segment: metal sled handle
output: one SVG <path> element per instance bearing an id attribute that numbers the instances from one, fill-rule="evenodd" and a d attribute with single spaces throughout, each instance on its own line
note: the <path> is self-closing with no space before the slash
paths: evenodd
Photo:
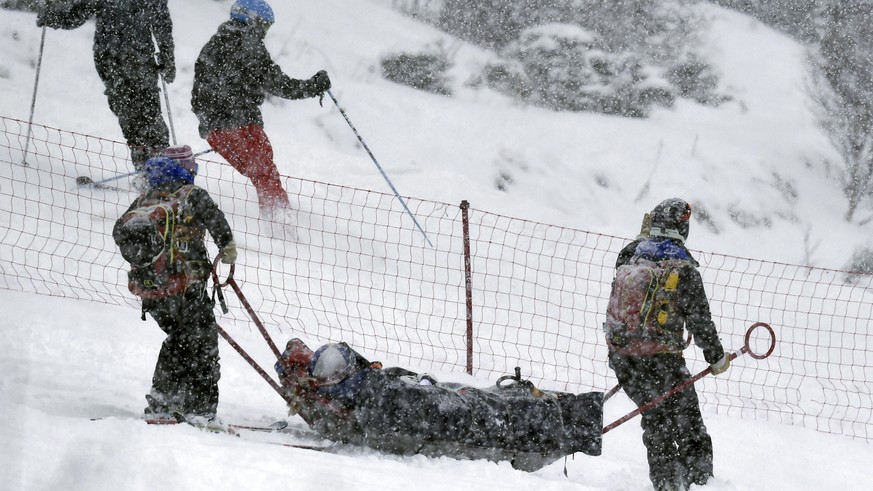
<path id="1" fill-rule="evenodd" d="M 222 288 L 229 285 L 233 281 L 233 277 L 235 270 L 235 264 L 231 264 L 229 267 L 229 270 L 227 278 L 222 284 L 219 279 L 218 274 L 218 270 L 220 261 L 224 256 L 224 252 L 220 252 L 216 256 L 213 262 L 212 271 L 212 278 L 214 283 L 217 287 Z"/>
<path id="2" fill-rule="evenodd" d="M 730 354 L 729 360 L 732 361 L 739 356 L 747 353 L 755 359 L 763 359 L 769 357 L 775 349 L 776 341 L 775 333 L 771 326 L 762 322 L 758 322 L 749 327 L 744 338 L 744 346 L 736 352 Z M 676 393 L 681 391 L 712 372 L 711 366 L 693 376 L 661 395 L 603 428 L 602 433 L 604 434 L 627 421 L 659 404 Z M 754 331 L 762 327 L 769 333 L 770 343 L 769 349 L 763 353 L 757 353 L 752 350 L 750 343 L 751 337 Z"/>
<path id="3" fill-rule="evenodd" d="M 234 350 L 236 350 L 240 355 L 286 402 L 291 402 L 287 394 L 278 383 L 275 382 L 267 373 L 221 326 L 216 323 L 215 325 L 218 332 Z"/>
<path id="4" fill-rule="evenodd" d="M 529 380 L 522 379 L 521 374 L 521 367 L 515 367 L 514 371 L 514 375 L 506 375 L 499 377 L 495 385 L 499 388 L 504 389 L 512 387 L 518 385 L 523 385 L 534 386 Z M 512 381 L 508 385 L 503 383 L 507 381 Z"/>
<path id="5" fill-rule="evenodd" d="M 230 265 L 227 279 L 223 282 L 219 281 L 218 274 L 219 263 L 224 253 L 219 253 L 213 261 L 212 270 L 212 280 L 220 296 L 221 287 L 230 286 L 234 290 L 261 333 L 264 337 L 267 343 L 279 360 L 284 365 L 281 355 L 259 319 L 251 307 L 233 278 L 235 270 L 235 264 Z M 220 326 L 216 322 L 215 326 L 218 332 L 241 356 L 286 402 L 291 402 L 287 395 L 279 384 L 274 381 L 260 365 Z M 222 306 L 224 309 L 223 298 L 222 300 Z"/>
<path id="6" fill-rule="evenodd" d="M 607 392 L 605 394 L 603 398 L 604 402 L 608 400 L 616 394 L 621 388 L 620 382 Z M 688 348 L 691 344 L 693 339 L 691 334 L 689 333 L 682 349 L 683 351 Z"/>
<path id="7" fill-rule="evenodd" d="M 219 289 L 225 286 L 230 286 L 237 296 L 262 335 L 276 358 L 281 362 L 283 359 L 281 353 L 267 331 L 264 325 L 246 298 L 243 294 L 241 289 L 233 277 L 235 269 L 235 264 L 231 264 L 227 279 L 222 284 L 219 280 L 217 272 L 220 260 L 224 255 L 220 252 L 216 257 L 213 263 L 212 274 L 213 281 Z"/>
<path id="8" fill-rule="evenodd" d="M 744 341 L 744 346 L 739 350 L 739 354 L 735 353 L 731 355 L 731 361 L 738 356 L 742 354 L 747 353 L 753 358 L 758 360 L 767 358 L 772 354 L 775 349 L 776 341 L 775 333 L 771 326 L 762 322 L 758 322 L 754 324 L 747 330 Z M 763 327 L 768 331 L 770 339 L 770 344 L 769 348 L 765 353 L 761 354 L 753 352 L 750 345 L 751 336 L 755 330 L 760 327 Z"/>

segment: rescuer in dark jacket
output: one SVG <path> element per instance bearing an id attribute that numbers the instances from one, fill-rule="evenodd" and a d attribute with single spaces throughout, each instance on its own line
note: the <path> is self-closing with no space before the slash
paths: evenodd
<path id="1" fill-rule="evenodd" d="M 166 335 L 156 364 L 144 417 L 148 420 L 183 420 L 200 425 L 220 425 L 215 417 L 219 398 L 218 382 L 220 377 L 218 334 L 214 312 L 214 301 L 207 291 L 206 284 L 212 266 L 205 244 L 206 232 L 210 234 L 221 253 L 222 262 L 233 265 L 237 256 L 233 233 L 224 215 L 207 191 L 193 184 L 198 168 L 189 145 L 167 148 L 165 157 L 151 158 L 144 166 L 150 189 L 138 197 L 115 223 L 112 236 L 123 257 L 132 265 L 128 278 L 131 292 L 141 297 L 143 316 L 147 311 Z M 166 209 L 167 216 L 159 214 Z"/>
<path id="2" fill-rule="evenodd" d="M 645 219 L 641 235 L 619 253 L 604 330 L 609 351 L 609 364 L 626 394 L 640 408 L 691 377 L 683 355 L 685 330 L 689 332 L 716 376 L 729 368 L 730 358 L 724 350 L 711 315 L 709 304 L 697 264 L 683 244 L 688 235 L 691 206 L 681 199 L 668 199 L 657 205 Z M 650 478 L 656 491 L 688 489 L 691 484 L 704 485 L 713 475 L 713 445 L 702 418 L 696 389 L 691 385 L 642 413 L 643 441 L 647 450 Z"/>
<path id="3" fill-rule="evenodd" d="M 61 29 L 72 29 L 82 26 L 89 18 L 96 17 L 96 28 L 93 47 L 95 67 L 103 83 L 110 108 L 117 117 L 123 134 L 131 151 L 131 158 L 137 170 L 141 170 L 146 160 L 169 146 L 169 132 L 162 115 L 158 77 L 162 76 L 166 83 L 172 83 L 176 73 L 171 19 L 166 0 L 134 0 L 122 1 L 100 0 L 60 0 L 45 3 L 37 18 L 37 25 Z"/>

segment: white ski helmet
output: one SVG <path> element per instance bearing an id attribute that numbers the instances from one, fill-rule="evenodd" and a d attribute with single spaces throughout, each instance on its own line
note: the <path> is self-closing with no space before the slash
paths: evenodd
<path id="1" fill-rule="evenodd" d="M 348 347 L 342 344 L 328 344 L 318 349 L 313 355 L 312 361 L 310 367 L 310 374 L 314 377 L 320 380 L 324 384 L 336 383 L 346 378 L 353 371 L 353 366 L 354 358 Z"/>

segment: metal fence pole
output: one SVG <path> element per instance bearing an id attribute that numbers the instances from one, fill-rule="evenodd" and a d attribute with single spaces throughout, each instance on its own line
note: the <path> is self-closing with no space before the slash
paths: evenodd
<path id="1" fill-rule="evenodd" d="M 29 151 L 35 105 L 36 101 L 38 84 L 40 74 L 45 42 L 46 30 L 45 25 L 42 29 L 38 60 L 36 68 L 35 77 L 32 100 L 28 124 L 27 137 L 26 135 L 24 154 L 22 160 L 22 165 L 27 166 L 27 155 Z"/>

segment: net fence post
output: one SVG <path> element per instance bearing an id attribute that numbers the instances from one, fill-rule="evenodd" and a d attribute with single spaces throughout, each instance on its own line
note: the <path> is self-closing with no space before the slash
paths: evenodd
<path id="1" fill-rule="evenodd" d="M 463 199 L 459 205 L 462 212 L 463 238 L 465 278 L 466 300 L 466 348 L 467 352 L 466 363 L 466 370 L 469 375 L 473 375 L 473 314 L 472 291 L 472 274 L 470 244 L 469 221 L 469 202 Z"/>

